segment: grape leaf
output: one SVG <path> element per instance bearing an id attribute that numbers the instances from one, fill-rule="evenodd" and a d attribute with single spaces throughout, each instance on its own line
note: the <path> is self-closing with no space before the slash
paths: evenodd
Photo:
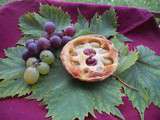
<path id="1" fill-rule="evenodd" d="M 91 30 L 95 33 L 100 34 L 106 36 L 112 36 L 118 33 L 116 32 L 117 28 L 117 18 L 115 10 L 112 8 L 110 9 L 101 15 L 95 14 L 91 20 L 90 25 Z"/>
<path id="2" fill-rule="evenodd" d="M 46 5 L 42 5 L 40 8 L 39 14 L 35 13 L 29 13 L 25 15 L 20 18 L 20 23 L 19 25 L 22 32 L 23 32 L 24 38 L 38 38 L 42 36 L 43 36 L 43 26 L 46 21 L 50 21 L 54 22 L 56 26 L 56 30 L 59 31 L 63 29 L 70 24 L 70 18 L 68 14 L 64 12 L 59 8 L 54 7 L 52 6 Z"/>
<path id="3" fill-rule="evenodd" d="M 27 36 L 27 38 L 33 38 L 40 37 L 41 36 L 43 32 L 43 28 L 41 24 L 40 25 L 39 21 L 37 21 L 35 17 L 36 13 L 29 13 L 25 15 L 20 18 L 20 25 L 19 23 L 20 28 L 23 33 L 24 36 Z"/>
<path id="4" fill-rule="evenodd" d="M 116 74 L 120 74 L 129 68 L 136 63 L 136 62 L 138 58 L 139 57 L 137 52 L 134 51 L 130 52 L 129 53 L 128 47 L 129 46 L 127 46 L 116 37 L 115 36 L 112 40 L 113 43 L 115 47 L 118 51 L 119 53 L 119 62 L 118 62 L 119 64 L 117 69 Z"/>
<path id="5" fill-rule="evenodd" d="M 132 40 L 123 35 L 118 33 L 119 32 L 116 32 L 118 26 L 116 13 L 114 9 L 112 8 L 110 9 L 104 13 L 102 14 L 104 15 L 99 15 L 96 13 L 91 20 L 89 24 L 89 22 L 79 11 L 78 21 L 75 26 L 76 26 L 76 33 L 75 37 L 82 35 L 91 34 L 98 34 L 106 36 L 106 37 L 113 36 L 120 40 L 124 42 L 132 42 Z"/>
<path id="6" fill-rule="evenodd" d="M 97 83 L 89 83 L 79 82 L 78 80 L 74 80 L 65 70 L 60 61 L 58 61 L 56 65 L 54 65 L 50 72 L 50 74 L 40 79 L 39 83 L 34 86 L 32 94 L 30 97 L 35 98 L 39 100 L 43 100 L 43 102 L 47 105 L 48 111 L 48 116 L 52 116 L 54 119 L 59 120 L 70 120 L 77 117 L 81 119 L 82 120 L 87 113 L 89 112 L 93 113 L 93 110 L 96 109 L 100 111 L 111 112 L 111 113 L 116 115 L 122 117 L 120 112 L 119 111 L 115 106 L 120 105 L 118 104 L 122 103 L 121 99 L 122 93 L 120 93 L 120 83 L 113 79 L 114 78 L 109 78 L 109 79 L 103 82 Z"/>
<path id="7" fill-rule="evenodd" d="M 146 47 L 140 46 L 138 48 L 139 54 L 140 52 L 140 57 L 139 62 L 146 64 L 148 64 L 148 65 L 153 67 L 160 68 L 160 57 L 157 57 L 155 54 L 155 52 Z"/>
<path id="8" fill-rule="evenodd" d="M 57 8 L 52 6 L 46 5 L 42 5 L 40 8 L 40 13 L 39 11 L 40 16 L 41 16 L 47 20 L 48 21 L 53 21 L 55 23 L 56 27 L 56 29 L 60 31 L 61 30 L 62 30 L 69 25 L 71 20 L 69 15 L 59 8 Z"/>
<path id="9" fill-rule="evenodd" d="M 79 13 L 78 22 L 76 25 L 77 30 L 76 35 L 77 36 L 86 34 L 90 33 L 88 34 L 99 34 L 109 37 L 107 36 L 115 35 L 118 33 L 116 32 L 117 26 L 117 19 L 115 10 L 112 8 L 110 9 L 104 13 L 102 14 L 104 15 L 99 15 L 96 13 L 91 20 L 90 23 L 81 15 L 81 13 Z"/>
<path id="10" fill-rule="evenodd" d="M 4 80 L 0 82 L 0 89 L 1 95 L 0 93 L 0 98 L 13 97 L 17 95 L 18 97 L 31 93 L 30 85 L 29 87 L 27 84 L 22 80 L 24 79 L 18 79 L 14 80 Z"/>
<path id="11" fill-rule="evenodd" d="M 92 32 L 89 26 L 89 23 L 86 18 L 82 15 L 81 16 L 81 12 L 80 14 L 79 12 L 78 21 L 75 26 L 76 28 L 76 32 L 75 37 L 77 37 L 81 35 L 94 34 L 94 32 Z"/>
<path id="12" fill-rule="evenodd" d="M 119 60 L 119 66 L 118 64 L 117 74 L 119 74 L 123 72 L 129 68 L 136 63 L 136 62 L 138 58 L 138 53 L 136 52 L 132 52 L 126 56 L 122 56 Z"/>
<path id="13" fill-rule="evenodd" d="M 129 54 L 128 46 L 127 46 L 122 42 L 118 39 L 116 38 L 118 37 L 115 37 L 111 39 L 116 49 L 118 50 L 120 58 L 121 56 L 125 56 Z"/>
<path id="14" fill-rule="evenodd" d="M 160 107 L 160 88 L 160 68 L 159 70 L 160 64 L 160 56 L 155 55 L 155 52 L 154 52 L 148 48 L 143 46 L 141 46 L 137 47 L 137 48 L 140 56 L 137 62 L 130 68 L 121 74 L 121 78 L 127 83 L 134 86 L 138 89 L 138 91 L 134 91 L 130 89 L 125 88 L 125 92 L 128 96 L 131 101 L 132 101 L 134 106 L 140 111 L 142 119 L 144 118 L 144 111 L 147 106 L 152 102 L 156 105 Z"/>
<path id="15" fill-rule="evenodd" d="M 21 57 L 19 53 L 23 53 L 21 52 L 25 49 L 21 47 L 16 47 L 18 48 L 10 48 L 5 51 L 7 58 L 3 59 L 0 59 L 0 79 L 7 79 L 5 80 L 14 79 L 20 78 L 23 74 L 25 67 L 24 68 L 25 64 Z"/>

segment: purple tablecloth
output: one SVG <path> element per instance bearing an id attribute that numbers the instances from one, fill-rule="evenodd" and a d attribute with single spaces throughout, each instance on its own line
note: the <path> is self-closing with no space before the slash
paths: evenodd
<path id="1" fill-rule="evenodd" d="M 160 54 L 160 30 L 156 24 L 151 13 L 145 10 L 141 9 L 125 7 L 115 7 L 118 14 L 118 21 L 119 25 L 118 30 L 121 34 L 122 33 L 135 41 L 129 45 L 131 49 L 137 45 L 142 44 L 147 46 L 156 51 L 157 54 Z M 38 11 L 39 5 L 39 0 L 20 0 L 22 1 L 13 2 L 6 5 L 0 8 L 0 57 L 4 57 L 3 49 L 9 47 L 14 46 L 15 44 L 21 36 L 21 33 L 18 28 L 18 20 L 20 16 L 29 11 Z M 49 120 L 49 118 L 44 118 L 47 111 L 43 105 L 38 102 L 34 100 L 27 100 L 23 98 L 8 98 L 0 100 L 0 120 Z M 41 2 L 46 3 L 53 4 L 57 6 L 62 6 L 65 11 L 68 11 L 74 22 L 76 19 L 77 12 L 76 8 L 79 8 L 80 10 L 89 20 L 95 12 L 95 11 L 99 11 L 101 13 L 111 6 L 103 5 L 88 4 L 80 3 L 73 3 L 57 2 L 50 0 L 41 0 Z M 137 110 L 133 107 L 131 103 L 126 96 L 123 99 L 123 104 L 118 106 L 118 107 L 124 116 L 126 120 L 140 120 L 139 114 Z M 153 104 L 152 104 L 145 110 L 145 120 L 160 120 L 160 109 Z M 114 116 L 96 112 L 96 118 L 93 118 L 90 114 L 85 120 L 118 120 Z"/>

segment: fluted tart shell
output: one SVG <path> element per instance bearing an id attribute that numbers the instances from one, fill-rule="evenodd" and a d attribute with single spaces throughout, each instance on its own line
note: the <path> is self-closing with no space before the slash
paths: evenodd
<path id="1" fill-rule="evenodd" d="M 72 76 L 78 80 L 90 82 L 100 81 L 104 80 L 110 76 L 116 71 L 118 64 L 118 52 L 114 47 L 113 43 L 109 40 L 104 37 L 105 36 L 97 35 L 85 35 L 76 38 L 68 42 L 63 48 L 60 55 L 61 60 L 65 68 Z M 91 49 L 95 51 L 95 55 L 91 55 L 91 56 L 84 54 L 84 50 L 86 50 L 87 49 Z M 89 57 L 92 59 L 96 60 L 96 64 L 92 65 L 87 64 L 86 61 Z"/>

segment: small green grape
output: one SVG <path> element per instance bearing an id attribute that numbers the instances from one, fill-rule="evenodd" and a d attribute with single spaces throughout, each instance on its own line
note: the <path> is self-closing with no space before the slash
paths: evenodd
<path id="1" fill-rule="evenodd" d="M 38 81 L 39 77 L 39 71 L 34 67 L 29 67 L 25 70 L 24 75 L 24 80 L 27 84 L 31 84 L 31 85 L 36 83 Z"/>
<path id="2" fill-rule="evenodd" d="M 47 50 L 43 50 L 40 54 L 40 57 L 41 61 L 42 61 L 48 64 L 52 64 L 53 63 L 55 58 L 53 53 L 51 51 Z"/>
<path id="3" fill-rule="evenodd" d="M 32 58 L 28 58 L 26 64 L 27 67 L 29 67 L 33 65 L 37 62 L 39 61 L 34 57 L 30 57 Z"/>
<path id="4" fill-rule="evenodd" d="M 45 75 L 49 73 L 50 68 L 48 64 L 44 62 L 40 62 L 38 66 L 37 67 L 38 70 L 40 74 Z"/>

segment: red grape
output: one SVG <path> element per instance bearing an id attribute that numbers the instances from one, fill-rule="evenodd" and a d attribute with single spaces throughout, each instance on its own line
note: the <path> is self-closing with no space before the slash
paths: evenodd
<path id="1" fill-rule="evenodd" d="M 84 50 L 83 53 L 88 56 L 93 56 L 97 53 L 96 52 L 94 49 L 88 48 Z"/>
<path id="2" fill-rule="evenodd" d="M 63 36 L 62 39 L 62 45 L 64 45 L 69 42 L 72 38 L 73 37 L 67 36 Z"/>
<path id="3" fill-rule="evenodd" d="M 27 40 L 25 45 L 26 45 L 27 48 L 29 44 L 35 41 L 33 40 L 35 39 L 30 39 L 28 40 Z"/>
<path id="4" fill-rule="evenodd" d="M 97 60 L 94 58 L 90 57 L 86 59 L 86 64 L 89 66 L 95 66 L 97 64 Z"/>
<path id="5" fill-rule="evenodd" d="M 54 35 L 56 35 L 62 38 L 63 36 L 63 32 L 61 31 L 59 32 L 55 32 Z"/>
<path id="6" fill-rule="evenodd" d="M 72 26 L 68 26 L 64 31 L 64 35 L 71 36 L 71 37 L 75 35 L 76 30 L 74 26 L 70 25 Z"/>
<path id="7" fill-rule="evenodd" d="M 45 23 L 44 26 L 44 30 L 48 33 L 50 34 L 54 32 L 56 28 L 55 24 L 52 22 L 49 21 Z"/>
<path id="8" fill-rule="evenodd" d="M 57 48 L 61 46 L 62 40 L 59 36 L 55 35 L 50 38 L 51 45 L 53 49 Z"/>
<path id="9" fill-rule="evenodd" d="M 29 42 L 27 49 L 28 47 L 29 52 L 33 53 L 34 55 L 38 54 L 39 51 L 38 50 L 37 44 L 35 42 L 31 42 L 30 44 Z"/>
<path id="10" fill-rule="evenodd" d="M 28 58 L 33 57 L 33 54 L 27 49 L 23 52 L 22 57 L 24 61 L 25 59 L 25 62 Z"/>
<path id="11" fill-rule="evenodd" d="M 46 32 L 44 32 L 42 36 L 43 37 L 49 39 L 50 39 L 50 37 L 54 34 L 49 34 Z"/>
<path id="12" fill-rule="evenodd" d="M 37 45 L 39 50 L 42 50 L 49 49 L 51 45 L 49 40 L 43 37 L 42 37 L 38 40 Z"/>

